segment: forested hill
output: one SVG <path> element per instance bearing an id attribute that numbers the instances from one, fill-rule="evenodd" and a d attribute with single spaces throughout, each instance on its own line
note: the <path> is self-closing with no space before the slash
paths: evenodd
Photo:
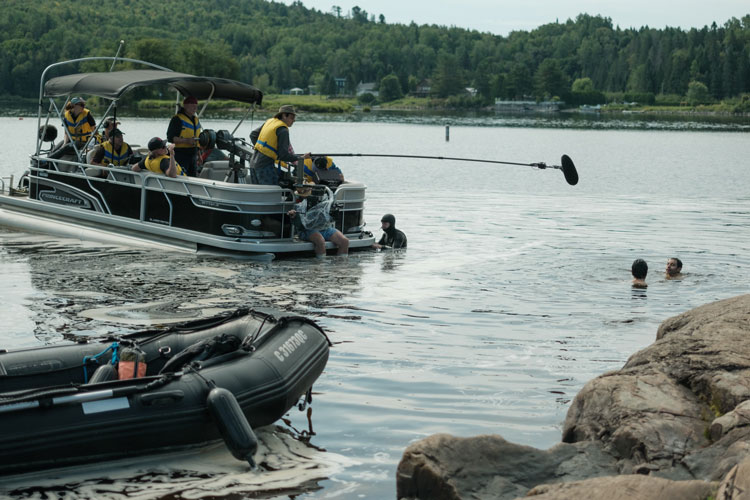
<path id="1" fill-rule="evenodd" d="M 122 56 L 148 60 L 178 71 L 231 78 L 252 83 L 268 93 L 313 85 L 322 93 L 335 93 L 335 78 L 344 79 L 350 93 L 358 82 L 388 82 L 380 99 L 414 90 L 421 81 L 430 80 L 432 94 L 443 97 L 458 94 L 468 87 L 476 88 L 481 99 L 567 96 L 576 81 L 581 91 L 595 91 L 685 95 L 691 82 L 700 82 L 715 100 L 750 92 L 750 15 L 724 22 L 686 31 L 676 28 L 619 29 L 607 18 L 582 14 L 565 22 L 548 24 L 529 32 L 516 31 L 505 37 L 456 28 L 411 24 L 390 24 L 380 15 L 355 8 L 350 15 L 337 15 L 306 8 L 300 1 L 291 6 L 262 0 L 113 0 L 102 2 L 74 2 L 66 0 L 4 0 L 0 26 L 0 94 L 36 97 L 41 72 L 49 63 L 85 56 L 115 54 L 120 40 L 125 40 Z M 84 71 L 109 68 L 104 64 L 79 68 Z M 499 10 L 478 15 L 503 15 Z"/>

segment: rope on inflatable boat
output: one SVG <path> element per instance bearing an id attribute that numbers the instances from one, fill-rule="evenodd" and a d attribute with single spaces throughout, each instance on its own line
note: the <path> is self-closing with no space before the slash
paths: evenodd
<path id="1" fill-rule="evenodd" d="M 118 362 L 119 358 L 118 350 L 119 346 L 118 342 L 114 342 L 101 352 L 95 355 L 89 356 L 84 356 L 83 361 L 84 383 L 88 383 L 87 364 L 88 360 L 93 360 L 98 361 L 98 359 L 104 355 L 109 351 L 112 350 L 112 354 L 110 362 L 113 366 Z"/>

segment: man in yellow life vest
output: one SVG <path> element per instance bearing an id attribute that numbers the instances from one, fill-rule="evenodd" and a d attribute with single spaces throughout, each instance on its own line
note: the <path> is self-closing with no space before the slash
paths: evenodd
<path id="1" fill-rule="evenodd" d="M 97 147 L 91 160 L 91 164 L 96 165 L 106 165 L 111 164 L 115 166 L 122 166 L 127 165 L 130 158 L 133 154 L 133 150 L 123 139 L 123 132 L 118 129 L 114 129 L 109 140 L 103 142 Z"/>
<path id="2" fill-rule="evenodd" d="M 147 171 L 165 175 L 169 177 L 176 177 L 180 175 L 185 175 L 184 171 L 175 159 L 174 151 L 175 147 L 174 144 L 167 145 L 166 141 L 158 137 L 154 137 L 148 142 L 149 155 L 138 163 L 133 166 L 132 170 L 136 172 Z"/>
<path id="3" fill-rule="evenodd" d="M 301 158 L 307 159 L 311 158 L 309 152 L 302 156 L 294 154 L 289 137 L 289 129 L 296 120 L 296 111 L 292 105 L 284 105 L 280 107 L 279 112 L 262 125 L 251 132 L 250 138 L 255 150 L 250 163 L 251 182 L 255 184 L 278 185 L 280 179 L 278 162 L 294 163 Z"/>
<path id="4" fill-rule="evenodd" d="M 336 166 L 331 157 L 325 156 L 319 156 L 314 158 L 306 159 L 303 161 L 304 167 L 304 179 L 306 182 L 319 183 L 329 183 L 333 181 L 338 185 L 338 183 L 344 182 L 344 177 L 340 168 Z"/>
<path id="5" fill-rule="evenodd" d="M 83 145 L 88 141 L 96 127 L 96 123 L 88 108 L 85 107 L 85 101 L 80 97 L 73 97 L 66 106 L 66 110 L 63 117 L 63 124 L 67 131 L 64 138 L 64 143 L 68 143 L 71 139 L 78 144 Z"/>
<path id="6" fill-rule="evenodd" d="M 198 105 L 197 99 L 193 96 L 189 96 L 184 98 L 182 107 L 172 118 L 169 124 L 167 132 L 167 140 L 175 145 L 174 151 L 176 160 L 184 169 L 188 176 L 197 176 L 197 161 L 199 138 L 202 131 L 202 127 L 199 119 L 196 113 Z"/>
<path id="7" fill-rule="evenodd" d="M 102 128 L 102 134 L 96 133 L 96 141 L 98 145 L 109 140 L 112 132 L 121 122 L 115 120 L 111 117 L 107 117 L 103 123 Z"/>

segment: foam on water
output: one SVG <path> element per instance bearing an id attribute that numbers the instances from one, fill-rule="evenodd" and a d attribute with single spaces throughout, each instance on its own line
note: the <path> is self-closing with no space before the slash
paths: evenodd
<path id="1" fill-rule="evenodd" d="M 126 499 L 151 500 L 164 498 L 179 499 L 215 498 L 262 497 L 279 494 L 290 495 L 319 489 L 317 482 L 357 463 L 341 455 L 322 451 L 302 442 L 285 429 L 276 425 L 257 429 L 258 447 L 255 457 L 258 467 L 253 471 L 249 465 L 234 458 L 222 443 L 183 452 L 127 459 L 88 466 L 78 466 L 3 478 L 0 484 L 0 495 L 15 498 L 35 500 L 62 498 L 73 500 L 95 499 L 110 500 Z"/>

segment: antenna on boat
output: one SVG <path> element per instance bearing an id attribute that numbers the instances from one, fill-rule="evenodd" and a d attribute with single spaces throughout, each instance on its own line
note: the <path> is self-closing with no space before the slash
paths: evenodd
<path id="1" fill-rule="evenodd" d="M 112 72 L 117 61 L 120 51 L 124 45 L 125 41 L 121 39 L 117 50 L 111 66 L 108 72 Z"/>

